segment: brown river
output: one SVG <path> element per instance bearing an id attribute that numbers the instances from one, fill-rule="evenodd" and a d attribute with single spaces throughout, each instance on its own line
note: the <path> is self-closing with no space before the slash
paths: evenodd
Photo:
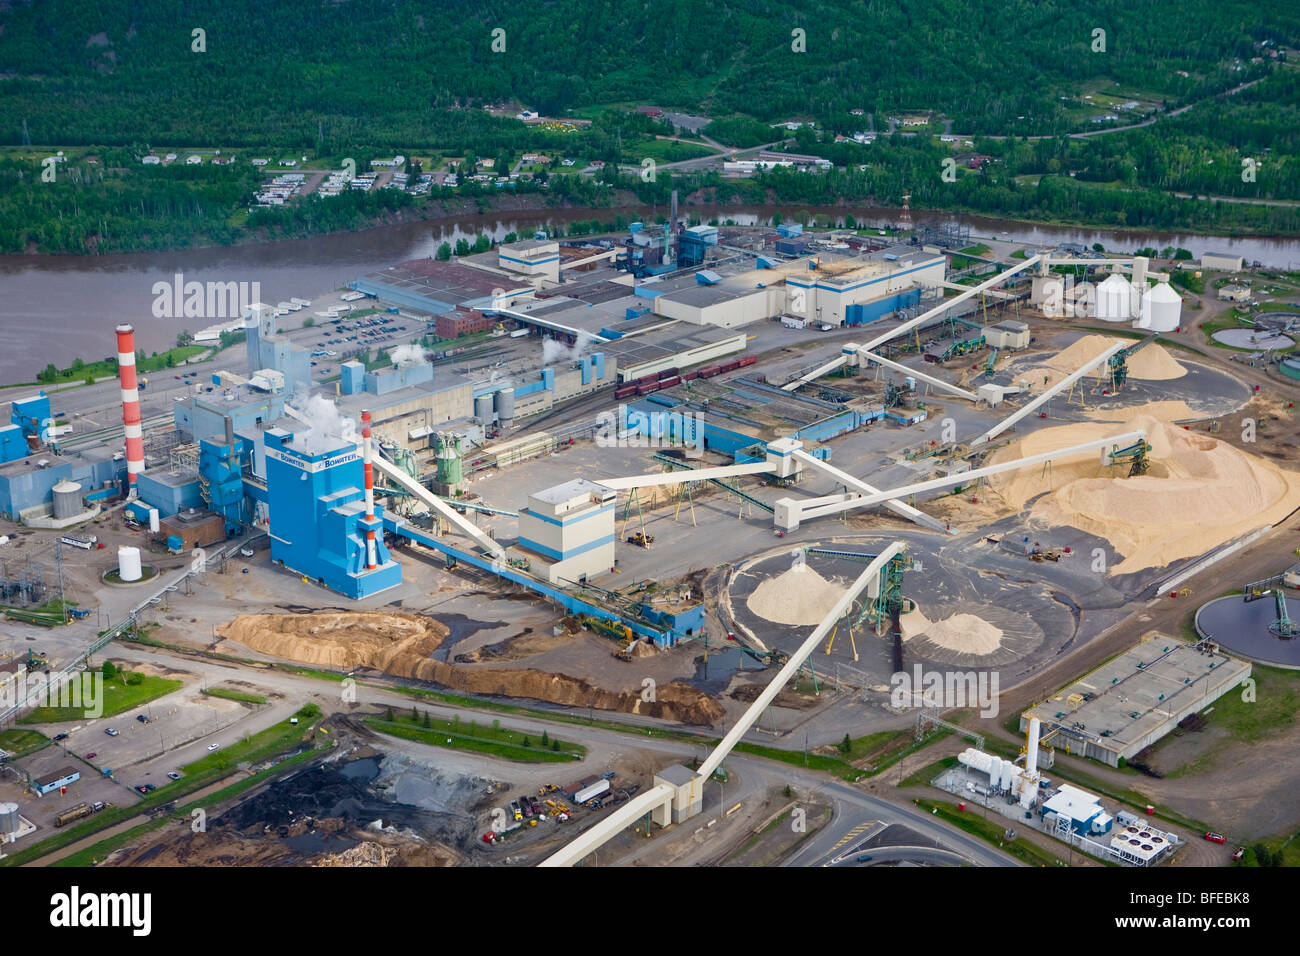
<path id="1" fill-rule="evenodd" d="M 412 258 L 432 256 L 440 243 L 487 232 L 498 241 L 511 231 L 525 236 L 534 230 L 578 220 L 644 217 L 648 222 L 666 209 L 604 208 L 499 212 L 400 224 L 358 232 L 265 244 L 98 256 L 0 256 L 0 383 L 33 381 L 37 370 L 52 362 L 63 368 L 79 357 L 91 361 L 114 353 L 113 326 L 124 321 L 136 326 L 138 347 L 151 351 L 169 348 L 182 328 L 194 331 L 219 321 L 225 316 L 173 317 L 156 303 L 155 283 L 172 284 L 178 272 L 185 282 L 246 283 L 270 304 L 293 297 L 311 298 L 339 288 L 363 274 Z M 937 218 L 968 224 L 973 235 L 1029 243 L 1100 242 L 1110 251 L 1129 251 L 1142 246 L 1183 246 L 1196 255 L 1207 250 L 1228 252 L 1275 267 L 1300 268 L 1300 240 L 1285 238 L 1230 238 L 1052 226 L 970 216 L 936 216 L 914 212 L 917 224 Z M 690 207 L 682 212 L 742 225 L 769 225 L 775 212 L 790 220 L 800 212 L 838 217 L 853 211 L 860 227 L 897 223 L 899 210 L 802 207 Z"/>

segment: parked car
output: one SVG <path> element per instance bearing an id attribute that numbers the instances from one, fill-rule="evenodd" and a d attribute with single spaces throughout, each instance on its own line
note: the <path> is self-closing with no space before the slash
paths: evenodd
<path id="1" fill-rule="evenodd" d="M 119 735 L 119 732 L 115 729 L 111 728 L 106 728 L 105 733 L 111 737 L 115 737 Z"/>
<path id="2" fill-rule="evenodd" d="M 181 778 L 181 774 L 175 771 L 167 772 L 167 777 L 172 780 L 178 780 Z"/>
<path id="3" fill-rule="evenodd" d="M 141 715 L 137 715 L 136 720 L 139 722 L 146 724 L 150 722 L 150 718 L 146 715 L 142 714 Z"/>
<path id="4" fill-rule="evenodd" d="M 139 792 L 143 794 L 147 794 L 155 790 L 156 786 L 152 784 L 144 784 L 134 788 Z"/>
<path id="5" fill-rule="evenodd" d="M 86 754 L 84 759 L 89 760 L 93 759 L 97 756 L 97 752 L 91 752 Z"/>
<path id="6" fill-rule="evenodd" d="M 1226 844 L 1226 837 L 1220 834 L 1213 832 L 1208 832 L 1204 835 L 1204 839 L 1208 841 L 1220 844 Z"/>
<path id="7" fill-rule="evenodd" d="M 53 739 L 55 742 L 67 739 L 69 735 L 66 733 L 58 733 Z"/>
<path id="8" fill-rule="evenodd" d="M 1237 847 L 1230 858 L 1234 861 L 1239 861 L 1244 857 L 1245 847 Z"/>
<path id="9" fill-rule="evenodd" d="M 209 752 L 214 751 L 219 748 L 220 745 L 216 743 L 211 743 L 213 744 L 208 745 L 207 749 Z"/>

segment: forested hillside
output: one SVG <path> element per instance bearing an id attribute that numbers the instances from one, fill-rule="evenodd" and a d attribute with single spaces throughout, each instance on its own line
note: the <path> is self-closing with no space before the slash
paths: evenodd
<path id="1" fill-rule="evenodd" d="M 1300 65 L 1284 55 L 1300 46 L 1300 4 L 1231 0 L 980 0 L 832 0 L 808 6 L 770 0 L 627 0 L 620 2 L 361 0 L 0 0 L 0 253 L 126 251 L 300 236 L 438 214 L 439 202 L 490 204 L 502 185 L 548 204 L 600 207 L 629 197 L 660 203 L 671 188 L 720 202 L 896 206 L 908 191 L 915 207 L 1072 222 L 1215 231 L 1300 232 L 1300 155 Z M 416 197 L 397 189 L 324 200 L 313 194 L 276 208 L 254 208 L 254 193 L 266 177 L 248 164 L 256 156 L 322 171 L 401 152 L 431 170 L 486 156 L 504 173 L 531 150 L 558 160 L 507 183 L 469 182 Z M 775 169 L 743 181 L 678 168 L 645 183 L 635 173 L 647 157 L 663 165 L 722 149 L 662 139 L 673 127 L 631 111 L 640 104 L 709 118 L 704 136 L 731 149 L 790 139 L 787 149 L 828 157 L 837 168 L 818 176 Z M 142 165 L 148 151 L 206 150 L 195 164 Z M 579 123 L 563 128 L 523 124 L 512 116 L 520 106 Z M 43 162 L 58 149 L 67 151 L 54 182 L 42 180 Z M 1236 197 L 1247 203 L 1196 202 L 1176 193 Z M 929 125 L 903 127 L 894 120 L 909 116 Z M 234 165 L 210 165 L 219 149 Z M 955 178 L 939 173 L 960 156 Z M 793 133 L 773 124 L 805 120 Z"/>
<path id="2" fill-rule="evenodd" d="M 18 143 L 24 118 L 31 141 L 45 143 L 128 143 L 143 140 L 330 148 L 331 144 L 477 135 L 480 116 L 440 112 L 439 107 L 516 98 L 548 114 L 595 103 L 649 102 L 721 115 L 740 112 L 763 120 L 805 113 L 828 121 L 852 110 L 938 109 L 958 118 L 967 133 L 1056 132 L 1070 124 L 1068 102 L 1085 83 L 1101 78 L 1140 88 L 1173 103 L 1228 87 L 1251 75 L 1255 41 L 1300 39 L 1300 5 L 1239 0 L 939 0 L 903 4 L 872 0 L 832 0 L 805 7 L 780 0 L 637 0 L 630 2 L 450 2 L 446 0 L 201 0 L 185 4 L 152 0 L 37 0 L 0 10 L 0 142 Z M 1093 52 L 1095 30 L 1105 30 L 1105 52 Z M 204 30 L 205 52 L 193 52 L 195 29 Z M 795 29 L 804 30 L 804 52 L 793 52 Z"/>

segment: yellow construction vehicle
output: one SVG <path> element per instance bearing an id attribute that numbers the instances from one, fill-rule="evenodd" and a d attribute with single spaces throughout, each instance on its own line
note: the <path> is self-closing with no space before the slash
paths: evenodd
<path id="1" fill-rule="evenodd" d="M 653 535 L 650 535 L 643 531 L 636 531 L 635 533 L 627 537 L 627 543 L 635 545 L 644 548 L 648 548 L 655 540 Z"/>

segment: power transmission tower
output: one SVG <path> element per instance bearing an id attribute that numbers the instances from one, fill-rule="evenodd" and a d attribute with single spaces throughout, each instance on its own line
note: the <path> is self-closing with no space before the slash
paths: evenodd
<path id="1" fill-rule="evenodd" d="M 65 625 L 68 619 L 68 612 L 65 597 L 63 569 L 61 553 L 62 543 L 61 539 L 55 538 L 55 559 L 58 578 L 59 598 L 62 620 Z"/>

